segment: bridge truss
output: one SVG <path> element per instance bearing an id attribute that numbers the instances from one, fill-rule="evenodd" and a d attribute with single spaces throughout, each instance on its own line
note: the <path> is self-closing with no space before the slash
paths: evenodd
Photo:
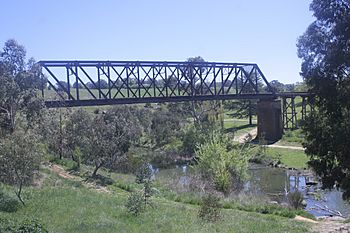
<path id="1" fill-rule="evenodd" d="M 213 100 L 246 99 L 271 99 L 282 98 L 282 113 L 283 125 L 285 129 L 295 129 L 299 127 L 298 121 L 305 118 L 308 112 L 312 111 L 312 96 L 308 93 L 293 92 L 289 93 L 276 93 L 272 88 L 257 64 L 249 63 L 190 62 L 133 61 L 39 61 L 44 77 L 42 87 L 42 96 L 47 107 L 59 107 L 92 106 L 120 104 L 147 103 Z M 302 97 L 301 112 L 297 112 L 295 98 Z"/>
<path id="2" fill-rule="evenodd" d="M 189 101 L 237 99 L 254 99 L 275 98 L 275 93 L 257 64 L 206 62 L 181 62 L 131 61 L 39 61 L 42 71 L 47 79 L 47 88 L 43 83 L 42 94 L 48 107 L 61 107 L 106 105 L 117 104 Z M 268 91 L 262 92 L 262 86 L 266 86 Z"/>

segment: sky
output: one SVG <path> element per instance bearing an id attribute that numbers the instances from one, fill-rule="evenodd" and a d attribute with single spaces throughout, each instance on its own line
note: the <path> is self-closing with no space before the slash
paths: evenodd
<path id="1" fill-rule="evenodd" d="M 57 1 L 38 0 L 0 0 L 1 11 L 0 16 L 0 43 L 2 48 L 5 41 L 11 38 L 15 39 L 26 47 L 28 57 L 33 57 L 37 60 L 121 60 L 140 61 L 146 60 L 165 61 L 183 61 L 190 57 L 201 56 L 207 61 L 216 62 L 242 62 L 257 63 L 269 81 L 278 80 L 283 83 L 292 83 L 303 81 L 299 74 L 301 61 L 297 56 L 297 40 L 305 31 L 308 26 L 314 19 L 309 9 L 310 0 L 179 0 L 175 1 L 165 0 L 64 0 Z"/>

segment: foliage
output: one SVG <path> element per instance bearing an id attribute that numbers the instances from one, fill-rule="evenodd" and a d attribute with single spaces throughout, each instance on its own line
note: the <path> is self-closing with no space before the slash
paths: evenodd
<path id="1" fill-rule="evenodd" d="M 46 228 L 39 221 L 35 219 L 27 219 L 23 221 L 13 220 L 4 219 L 0 218 L 0 232 L 9 233 L 46 233 L 48 232 Z"/>
<path id="2" fill-rule="evenodd" d="M 180 121 L 181 120 L 178 115 L 171 112 L 166 109 L 161 108 L 156 110 L 153 114 L 152 120 L 151 123 L 151 134 L 152 142 L 158 146 L 163 146 L 163 145 L 168 143 L 173 139 L 175 138 L 181 128 Z"/>
<path id="3" fill-rule="evenodd" d="M 302 144 L 304 137 L 304 136 L 300 129 L 296 130 L 286 130 L 284 133 L 282 140 L 286 142 L 295 143 L 297 143 Z"/>
<path id="4" fill-rule="evenodd" d="M 144 183 L 151 179 L 152 175 L 152 171 L 150 167 L 150 164 L 146 163 L 143 163 L 138 169 L 136 172 L 136 183 L 140 183 L 138 184 Z"/>
<path id="5" fill-rule="evenodd" d="M 88 137 L 87 133 L 88 133 L 91 127 L 92 123 L 92 118 L 90 114 L 86 111 L 82 109 L 77 110 L 67 116 L 67 120 L 64 126 L 65 148 L 65 155 L 72 158 L 72 160 L 77 162 L 79 164 L 83 154 L 89 153 L 83 148 L 90 148 L 85 146 L 88 144 Z"/>
<path id="6" fill-rule="evenodd" d="M 58 109 L 45 109 L 43 114 L 44 116 L 40 125 L 38 129 L 38 134 L 42 135 L 42 141 L 47 145 L 48 151 L 56 156 L 60 159 L 64 157 L 68 157 L 67 154 L 69 154 L 67 146 L 68 141 L 67 136 L 66 125 L 70 115 L 72 114 L 70 109 L 66 108 L 60 108 Z M 79 138 L 79 135 L 76 136 Z"/>
<path id="7" fill-rule="evenodd" d="M 200 145 L 204 143 L 206 139 L 206 135 L 201 130 L 197 128 L 193 125 L 189 125 L 191 126 L 186 127 L 182 135 L 182 150 L 185 155 L 190 156 L 188 155 L 193 155 L 198 147 Z"/>
<path id="8" fill-rule="evenodd" d="M 150 204 L 149 202 L 149 198 L 151 197 L 153 193 L 152 182 L 152 171 L 149 163 L 143 163 L 139 168 L 136 174 L 136 183 L 143 184 L 143 188 L 142 191 L 145 208 L 146 208 L 146 206 Z"/>
<path id="9" fill-rule="evenodd" d="M 265 139 L 265 135 L 266 134 L 262 133 L 259 138 L 259 142 L 257 152 L 253 154 L 252 159 L 251 157 L 250 162 L 259 163 L 264 163 L 268 160 L 267 157 L 267 141 Z"/>
<path id="10" fill-rule="evenodd" d="M 38 97 L 38 90 L 40 90 L 45 82 L 44 78 L 41 74 L 40 69 L 31 59 L 26 66 L 26 52 L 24 47 L 18 44 L 15 40 L 11 39 L 11 40 L 6 41 L 2 52 L 0 52 L 0 127 L 2 134 L 11 133 L 16 129 L 18 122 L 21 122 L 26 128 L 30 128 L 40 121 L 41 111 L 44 106 L 42 99 Z"/>
<path id="11" fill-rule="evenodd" d="M 143 191 L 143 195 L 145 207 L 146 207 L 151 204 L 149 200 L 152 195 L 153 195 L 154 191 L 152 185 L 153 187 L 153 184 L 151 180 L 149 179 L 150 180 L 145 180 L 143 184 L 144 184 Z"/>
<path id="12" fill-rule="evenodd" d="M 11 196 L 3 190 L 0 189 L 0 211 L 9 212 L 15 212 L 19 209 L 20 205 L 20 202 L 15 198 Z"/>
<path id="13" fill-rule="evenodd" d="M 198 160 L 198 168 L 203 177 L 207 178 L 213 181 L 217 190 L 227 193 L 231 187 L 237 189 L 247 177 L 248 163 L 249 157 L 247 149 L 243 146 L 236 148 L 235 147 L 229 150 L 230 143 L 229 145 L 228 139 L 215 133 L 213 133 L 210 137 L 205 143 L 200 146 L 196 152 L 196 156 Z"/>
<path id="14" fill-rule="evenodd" d="M 137 119 L 132 113 L 128 107 L 115 107 L 105 112 L 107 113 L 97 115 L 93 120 L 87 135 L 86 156 L 85 160 L 89 163 L 94 164 L 95 168 L 92 175 L 95 176 L 99 168 L 103 166 L 106 167 L 113 167 L 113 164 L 118 163 L 118 159 L 122 157 L 129 149 L 132 144 L 139 140 L 141 133 L 141 126 Z"/>
<path id="15" fill-rule="evenodd" d="M 350 137 L 350 123 L 349 119 L 350 115 L 350 58 L 350 46 L 349 42 L 350 38 L 350 5 L 348 0 L 315 0 L 311 3 L 310 8 L 314 13 L 316 19 L 308 28 L 298 41 L 298 54 L 302 60 L 302 75 L 308 87 L 310 92 L 316 95 L 314 103 L 315 109 L 306 121 L 303 128 L 305 132 L 305 141 L 306 152 L 310 157 L 310 165 L 322 179 L 322 184 L 327 188 L 331 188 L 336 184 L 344 190 L 344 198 L 350 197 L 350 162 L 349 157 L 350 145 L 348 141 Z"/>
<path id="16" fill-rule="evenodd" d="M 31 183 L 34 175 L 36 171 L 38 171 L 41 160 L 42 154 L 43 154 L 40 146 L 38 145 L 36 136 L 30 133 L 25 133 L 19 130 L 10 135 L 0 142 L 0 181 L 11 185 L 15 185 L 17 188 L 15 192 L 20 201 L 24 204 L 24 202 L 21 196 L 22 192 L 22 187 Z"/>
<path id="17" fill-rule="evenodd" d="M 233 118 L 244 119 L 252 116 L 256 116 L 257 114 L 257 101 L 251 100 L 237 100 L 233 101 L 225 101 L 224 104 L 224 108 L 233 112 L 228 115 Z M 251 117 L 250 119 L 250 124 L 252 124 Z"/>
<path id="18" fill-rule="evenodd" d="M 303 208 L 303 206 L 302 204 L 304 199 L 303 195 L 300 191 L 296 190 L 298 191 L 290 192 L 288 193 L 287 196 L 288 201 L 291 207 L 293 207 L 295 209 L 299 209 Z"/>
<path id="19" fill-rule="evenodd" d="M 198 215 L 202 220 L 210 222 L 214 222 L 220 219 L 220 211 L 221 209 L 220 198 L 217 197 L 212 194 L 208 194 L 202 198 L 202 202 L 200 207 Z"/>
<path id="20" fill-rule="evenodd" d="M 126 209 L 127 207 L 128 212 L 136 216 L 140 214 L 144 209 L 144 196 L 142 192 L 138 191 L 134 192 L 132 192 L 129 196 L 126 205 Z"/>

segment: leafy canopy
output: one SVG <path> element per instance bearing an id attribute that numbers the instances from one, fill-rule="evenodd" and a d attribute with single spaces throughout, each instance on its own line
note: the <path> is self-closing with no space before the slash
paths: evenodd
<path id="1" fill-rule="evenodd" d="M 344 197 L 350 197 L 350 146 L 349 142 L 350 134 L 350 33 L 350 4 L 349 0 L 315 0 L 311 3 L 310 8 L 314 13 L 316 20 L 309 26 L 304 34 L 300 38 L 298 42 L 298 54 L 302 61 L 301 73 L 308 87 L 310 92 L 316 94 L 315 103 L 315 110 L 306 121 L 304 127 L 306 141 L 304 145 L 306 148 L 306 152 L 311 158 L 310 165 L 322 179 L 324 186 L 328 188 L 332 187 L 336 184 L 344 190 Z"/>

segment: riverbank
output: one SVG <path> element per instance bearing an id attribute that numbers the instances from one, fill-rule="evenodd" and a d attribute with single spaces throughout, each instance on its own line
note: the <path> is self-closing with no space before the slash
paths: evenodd
<path id="1" fill-rule="evenodd" d="M 102 192 L 98 185 L 85 185 L 86 182 L 71 174 L 60 172 L 56 173 L 54 169 L 42 168 L 40 181 L 36 187 L 24 189 L 24 194 L 26 205 L 14 213 L 6 213 L 0 212 L 0 218 L 13 219 L 17 221 L 23 221 L 29 217 L 37 219 L 45 225 L 50 232 L 283 232 L 307 232 L 309 224 L 296 221 L 289 218 L 273 215 L 250 212 L 227 208 L 222 210 L 222 218 L 216 223 L 204 222 L 197 217 L 199 206 L 170 200 L 159 195 L 152 198 L 153 207 L 138 216 L 133 216 L 126 211 L 125 203 L 130 192 L 127 187 L 128 182 L 132 182 L 134 176 L 114 173 L 110 173 L 109 178 L 113 180 L 112 184 L 106 186 L 107 192 Z M 130 190 L 140 188 L 134 183 L 129 183 Z M 159 192 L 163 191 L 158 187 Z M 125 181 L 125 186 L 121 185 Z"/>

